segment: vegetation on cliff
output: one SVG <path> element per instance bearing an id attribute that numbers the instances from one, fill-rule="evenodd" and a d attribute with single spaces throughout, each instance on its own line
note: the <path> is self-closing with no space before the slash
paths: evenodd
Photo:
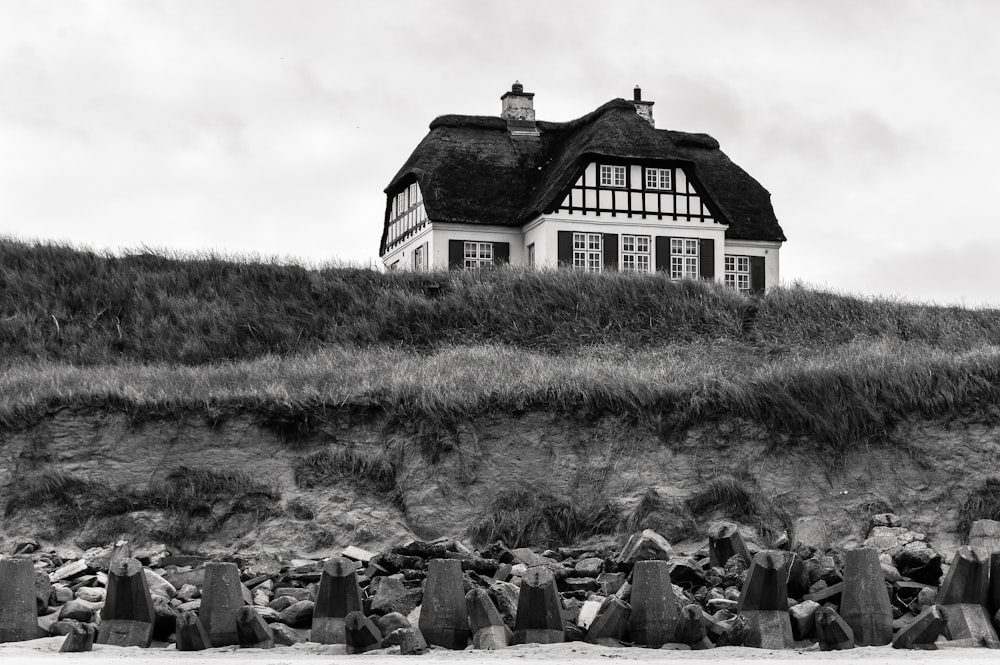
<path id="1" fill-rule="evenodd" d="M 292 444 L 316 431 L 328 410 L 386 413 L 434 454 L 438 434 L 481 413 L 548 409 L 586 418 L 612 412 L 657 429 L 668 444 L 691 426 L 727 417 L 754 422 L 774 433 L 773 446 L 817 445 L 834 460 L 863 445 L 892 442 L 896 426 L 905 419 L 962 417 L 993 423 L 1000 421 L 1000 312 L 851 297 L 798 287 L 776 289 L 761 297 L 745 297 L 721 286 L 649 275 L 507 270 L 441 273 L 385 273 L 353 267 L 310 268 L 271 261 L 166 255 L 148 252 L 119 257 L 54 245 L 0 241 L 0 430 L 26 427 L 60 408 L 98 408 L 128 412 L 136 421 L 193 412 L 211 422 L 235 412 L 252 414 Z M 640 525 L 658 499 L 649 493 L 627 514 L 612 511 L 604 501 L 574 508 L 557 497 L 528 503 L 515 487 L 484 512 L 476 535 L 529 543 L 540 529 L 560 540 L 605 529 L 612 522 Z M 331 450 L 304 457 L 294 473 L 300 487 L 320 486 L 340 477 L 389 497 L 395 496 L 392 450 L 379 457 Z M 747 484 L 715 488 L 728 508 L 763 526 L 784 520 L 780 506 L 770 505 Z M 6 508 L 18 511 L 33 501 L 90 496 L 90 489 L 41 477 Z M 962 508 L 964 524 L 996 509 L 995 487 L 970 494 Z M 122 510 L 159 504 L 152 494 L 133 498 Z M 694 516 L 712 502 L 685 507 Z"/>

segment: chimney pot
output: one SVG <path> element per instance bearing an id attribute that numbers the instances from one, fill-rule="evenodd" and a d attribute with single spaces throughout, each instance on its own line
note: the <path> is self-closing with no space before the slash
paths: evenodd
<path id="1" fill-rule="evenodd" d="M 515 93 L 523 93 L 523 86 L 519 81 L 515 81 L 512 86 L 511 91 Z"/>
<path id="2" fill-rule="evenodd" d="M 641 89 L 637 84 L 634 89 L 634 101 L 642 101 L 641 96 Z"/>

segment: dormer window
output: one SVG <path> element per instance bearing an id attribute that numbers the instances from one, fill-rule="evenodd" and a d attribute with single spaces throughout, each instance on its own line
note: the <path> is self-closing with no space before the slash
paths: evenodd
<path id="1" fill-rule="evenodd" d="M 646 168 L 646 188 L 653 190 L 673 190 L 672 179 L 672 169 L 668 168 Z"/>
<path id="2" fill-rule="evenodd" d="M 624 188 L 626 185 L 626 167 L 618 165 L 601 165 L 600 170 L 600 185 L 606 187 L 617 187 Z"/>

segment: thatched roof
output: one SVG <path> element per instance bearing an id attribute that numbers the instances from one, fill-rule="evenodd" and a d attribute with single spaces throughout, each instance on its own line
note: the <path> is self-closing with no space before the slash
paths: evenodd
<path id="1" fill-rule="evenodd" d="M 444 115 L 431 122 L 430 131 L 384 190 L 391 196 L 415 179 L 419 183 L 428 216 L 432 221 L 518 226 L 557 207 L 579 175 L 581 169 L 596 156 L 643 160 L 657 160 L 685 166 L 721 221 L 729 225 L 726 237 L 736 239 L 785 241 L 785 237 L 772 209 L 769 192 L 719 150 L 718 141 L 707 135 L 655 129 L 638 115 L 632 102 L 616 98 L 577 120 L 561 123 L 538 121 L 539 138 L 512 137 L 505 120 L 500 117 Z M 382 250 L 387 241 L 383 231 Z"/>

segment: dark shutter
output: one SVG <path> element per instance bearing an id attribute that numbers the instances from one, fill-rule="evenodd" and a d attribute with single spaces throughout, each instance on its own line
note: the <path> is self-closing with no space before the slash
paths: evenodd
<path id="1" fill-rule="evenodd" d="M 569 231 L 558 231 L 557 250 L 557 261 L 560 266 L 567 265 L 572 266 L 573 262 L 573 232 Z"/>
<path id="2" fill-rule="evenodd" d="M 464 240 L 449 240 L 449 248 L 448 265 L 449 269 L 464 269 Z"/>
<path id="3" fill-rule="evenodd" d="M 505 264 L 509 263 L 510 255 L 510 244 L 507 242 L 493 242 L 493 261 L 494 265 Z"/>
<path id="4" fill-rule="evenodd" d="M 671 243 L 669 237 L 655 236 L 655 271 L 665 271 L 669 273 L 670 269 L 670 253 Z"/>
<path id="5" fill-rule="evenodd" d="M 699 244 L 699 253 L 700 277 L 704 279 L 713 279 L 715 275 L 715 264 L 714 239 L 700 239 Z"/>
<path id="6" fill-rule="evenodd" d="M 765 289 L 765 257 L 759 256 L 750 256 L 750 280 L 751 292 L 755 295 L 764 293 Z"/>
<path id="7" fill-rule="evenodd" d="M 619 238 L 618 234 L 610 233 L 604 233 L 602 243 L 603 257 L 602 257 L 604 269 L 611 270 L 618 270 L 618 244 Z"/>

